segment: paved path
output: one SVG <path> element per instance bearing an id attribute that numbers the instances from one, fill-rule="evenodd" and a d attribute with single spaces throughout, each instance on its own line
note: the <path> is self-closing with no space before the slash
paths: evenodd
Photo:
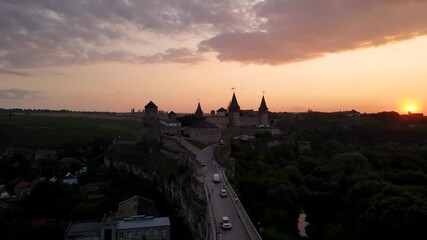
<path id="1" fill-rule="evenodd" d="M 213 146 L 210 146 L 200 151 L 197 155 L 197 160 L 201 162 L 205 162 L 206 166 L 204 167 L 205 177 L 205 182 L 208 188 L 209 193 L 212 200 L 218 236 L 218 239 L 225 240 L 245 240 L 249 238 L 236 210 L 234 206 L 233 202 L 236 196 L 232 196 L 232 192 L 224 182 L 224 178 L 222 175 L 222 170 L 213 159 Z M 219 224 L 223 215 L 229 217 L 232 224 L 232 230 L 222 230 Z M 220 183 L 213 183 L 212 177 L 214 173 L 220 174 Z M 221 197 L 219 193 L 222 188 L 227 189 L 228 197 Z"/>

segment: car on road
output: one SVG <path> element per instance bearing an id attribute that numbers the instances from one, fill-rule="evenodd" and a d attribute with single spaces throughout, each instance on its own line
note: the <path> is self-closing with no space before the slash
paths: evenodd
<path id="1" fill-rule="evenodd" d="M 219 183 L 220 182 L 220 178 L 219 174 L 213 174 L 213 182 L 215 183 Z"/>
<path id="2" fill-rule="evenodd" d="M 227 216 L 223 216 L 221 220 L 220 224 L 222 228 L 223 229 L 227 230 L 231 229 L 232 225 L 230 220 Z"/>
<path id="3" fill-rule="evenodd" d="M 206 166 L 206 162 L 204 161 L 202 161 L 201 164 L 202 166 Z"/>
<path id="4" fill-rule="evenodd" d="M 227 193 L 226 189 L 221 189 L 220 192 L 220 196 L 223 197 L 227 197 Z"/>

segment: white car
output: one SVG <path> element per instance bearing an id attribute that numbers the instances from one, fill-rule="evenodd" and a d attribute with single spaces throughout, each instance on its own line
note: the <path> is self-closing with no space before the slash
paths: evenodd
<path id="1" fill-rule="evenodd" d="M 232 225 L 230 219 L 228 217 L 224 216 L 225 217 L 222 217 L 220 224 L 222 228 L 223 229 L 227 230 L 231 229 Z"/>
<path id="2" fill-rule="evenodd" d="M 226 189 L 221 189 L 220 192 L 220 196 L 223 197 L 227 197 L 227 193 Z"/>

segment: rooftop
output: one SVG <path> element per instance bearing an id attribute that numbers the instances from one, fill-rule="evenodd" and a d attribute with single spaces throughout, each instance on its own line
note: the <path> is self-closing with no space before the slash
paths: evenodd
<path id="1" fill-rule="evenodd" d="M 71 223 L 70 224 L 66 231 L 68 234 L 69 235 L 77 235 L 82 233 L 93 232 L 98 232 L 100 229 L 101 224 L 101 220 L 87 220 L 83 221 L 74 221 Z"/>
<path id="2" fill-rule="evenodd" d="M 134 217 L 134 218 L 123 220 L 117 221 L 117 229 L 127 229 L 142 228 L 157 227 L 166 226 L 170 226 L 170 224 L 169 217 L 152 218 L 140 217 Z"/>
<path id="3" fill-rule="evenodd" d="M 147 108 L 159 108 L 151 101 L 144 107 Z"/>
<path id="4" fill-rule="evenodd" d="M 234 92 L 233 93 L 233 94 L 231 102 L 228 109 L 229 109 L 229 112 L 239 112 L 240 108 L 240 106 L 238 104 L 236 96 Z"/>
<path id="5" fill-rule="evenodd" d="M 169 118 L 164 118 L 160 119 L 161 122 L 168 123 L 181 123 L 181 122 L 175 119 Z"/>
<path id="6" fill-rule="evenodd" d="M 259 111 L 262 112 L 267 112 L 268 110 L 265 100 L 264 96 L 262 96 L 261 105 L 260 103 Z"/>

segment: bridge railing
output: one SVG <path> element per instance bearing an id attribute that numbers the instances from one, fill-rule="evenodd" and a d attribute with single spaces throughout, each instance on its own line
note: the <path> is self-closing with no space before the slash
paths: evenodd
<path id="1" fill-rule="evenodd" d="M 239 200 L 237 195 L 234 189 L 229 182 L 226 176 L 224 171 L 222 171 L 222 173 L 224 181 L 232 192 L 232 196 L 236 197 L 235 198 L 235 202 L 234 200 L 233 203 L 237 211 L 239 216 L 248 236 L 251 240 L 262 240 L 262 239 L 246 212 L 243 206 Z"/>
<path id="2" fill-rule="evenodd" d="M 212 235 L 208 234 L 207 233 L 207 237 L 212 236 L 214 237 L 212 238 L 207 238 L 205 239 L 214 240 L 218 240 L 216 232 L 216 226 L 217 228 L 215 213 L 212 198 L 207 185 L 205 181 L 204 185 L 206 197 L 207 198 L 208 210 L 210 218 L 210 222 L 212 233 Z"/>

